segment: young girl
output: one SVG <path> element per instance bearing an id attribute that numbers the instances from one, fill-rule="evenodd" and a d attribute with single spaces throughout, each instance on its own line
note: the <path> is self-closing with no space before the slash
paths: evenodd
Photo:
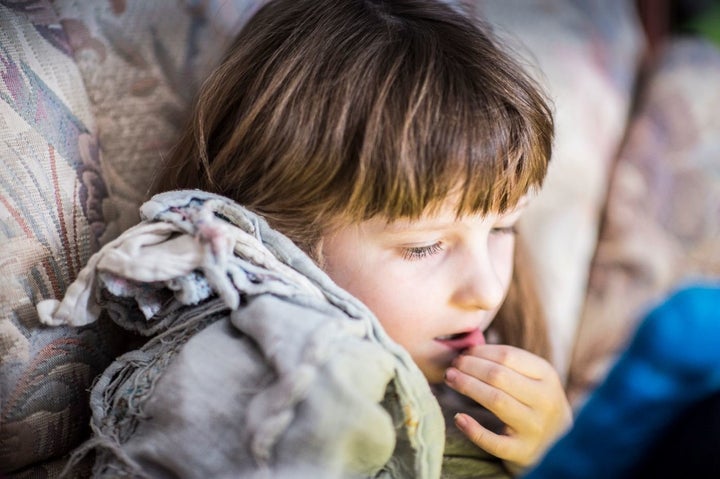
<path id="1" fill-rule="evenodd" d="M 535 84 L 491 39 L 483 26 L 446 2 L 425 0 L 276 0 L 263 7 L 241 31 L 220 67 L 204 84 L 191 121 L 157 179 L 156 191 L 195 187 L 228 197 L 261 215 L 310 255 L 333 280 L 372 309 L 389 335 L 407 350 L 442 398 L 443 384 L 489 410 L 505 425 L 493 431 L 462 411 L 450 410 L 456 425 L 476 446 L 500 458 L 515 472 L 532 465 L 568 426 L 572 416 L 557 374 L 545 359 L 549 356 L 547 336 L 524 262 L 515 263 L 516 223 L 543 179 L 550 158 L 553 127 L 551 113 Z"/>
<path id="2" fill-rule="evenodd" d="M 449 423 L 443 477 L 498 477 L 506 472 L 479 467 L 489 452 L 516 474 L 535 463 L 572 420 L 559 377 L 547 361 L 548 343 L 526 267 L 516 247 L 516 223 L 544 177 L 550 156 L 553 124 L 549 109 L 533 83 L 478 25 L 446 2 L 427 0 L 273 0 L 259 10 L 238 36 L 224 61 L 203 87 L 187 129 L 158 176 L 156 191 L 184 189 L 155 197 L 141 208 L 144 220 L 96 253 L 61 302 L 49 300 L 37 305 L 44 323 L 84 325 L 97 319 L 103 307 L 117 323 L 153 337 L 141 348 L 117 359 L 97 381 L 91 396 L 94 438 L 79 452 L 99 448 L 95 468 L 98 477 L 295 477 L 437 477 L 440 472 L 442 416 L 427 383 L 431 384 Z"/>

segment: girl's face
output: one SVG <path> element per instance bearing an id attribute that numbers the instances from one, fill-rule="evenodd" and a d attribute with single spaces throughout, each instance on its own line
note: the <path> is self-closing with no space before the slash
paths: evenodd
<path id="1" fill-rule="evenodd" d="M 389 223 L 381 218 L 375 218 L 336 230 L 324 238 L 322 251 L 326 271 L 336 283 L 365 303 L 379 319 L 388 334 L 406 349 L 431 383 L 442 382 L 445 370 L 464 348 L 484 343 L 484 332 L 489 326 L 506 295 L 511 280 L 515 239 L 514 227 L 524 206 L 523 200 L 517 209 L 498 215 L 456 217 L 454 205 L 449 202 L 436 214 L 424 216 L 417 220 L 402 220 Z"/>

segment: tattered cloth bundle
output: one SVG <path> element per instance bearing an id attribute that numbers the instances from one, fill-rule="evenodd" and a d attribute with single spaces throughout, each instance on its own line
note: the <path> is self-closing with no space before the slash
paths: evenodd
<path id="1" fill-rule="evenodd" d="M 97 380 L 91 394 L 93 436 L 75 455 L 96 451 L 94 477 L 255 478 L 275 477 L 350 478 L 439 478 L 444 444 L 444 423 L 439 406 L 422 374 L 406 352 L 387 336 L 370 310 L 335 284 L 288 239 L 270 228 L 264 220 L 226 198 L 198 191 L 177 191 L 158 195 L 141 207 L 142 222 L 102 248 L 89 261 L 62 301 L 46 300 L 37 305 L 41 320 L 47 324 L 85 325 L 96 320 L 104 308 L 118 325 L 150 337 L 145 345 L 118 358 Z"/>

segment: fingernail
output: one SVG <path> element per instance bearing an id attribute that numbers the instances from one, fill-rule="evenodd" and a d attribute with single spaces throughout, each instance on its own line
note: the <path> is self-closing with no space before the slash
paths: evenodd
<path id="1" fill-rule="evenodd" d="M 458 371 L 453 368 L 448 368 L 445 372 L 445 380 L 448 382 L 454 382 L 457 377 L 457 372 Z"/>
<path id="2" fill-rule="evenodd" d="M 460 413 L 456 413 L 454 416 L 454 420 L 456 424 L 460 427 L 463 427 L 467 425 L 467 419 L 464 415 Z"/>

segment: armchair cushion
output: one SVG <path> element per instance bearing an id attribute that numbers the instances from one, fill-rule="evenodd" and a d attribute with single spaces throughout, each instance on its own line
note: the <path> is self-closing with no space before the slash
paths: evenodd
<path id="1" fill-rule="evenodd" d="M 39 462 L 61 457 L 86 437 L 89 416 L 87 391 L 94 378 L 127 346 L 128 339 L 105 320 L 84 328 L 45 328 L 39 324 L 34 305 L 42 299 L 61 298 L 86 261 L 100 246 L 139 220 L 137 213 L 151 179 L 151 172 L 172 143 L 197 85 L 219 58 L 225 41 L 260 2 L 251 0 L 191 2 L 184 5 L 168 0 L 148 2 L 89 2 L 40 0 L 32 2 L 0 2 L 0 231 L 0 474 L 33 475 L 28 468 Z M 49 466 L 41 472 L 53 476 L 58 468 Z"/>

